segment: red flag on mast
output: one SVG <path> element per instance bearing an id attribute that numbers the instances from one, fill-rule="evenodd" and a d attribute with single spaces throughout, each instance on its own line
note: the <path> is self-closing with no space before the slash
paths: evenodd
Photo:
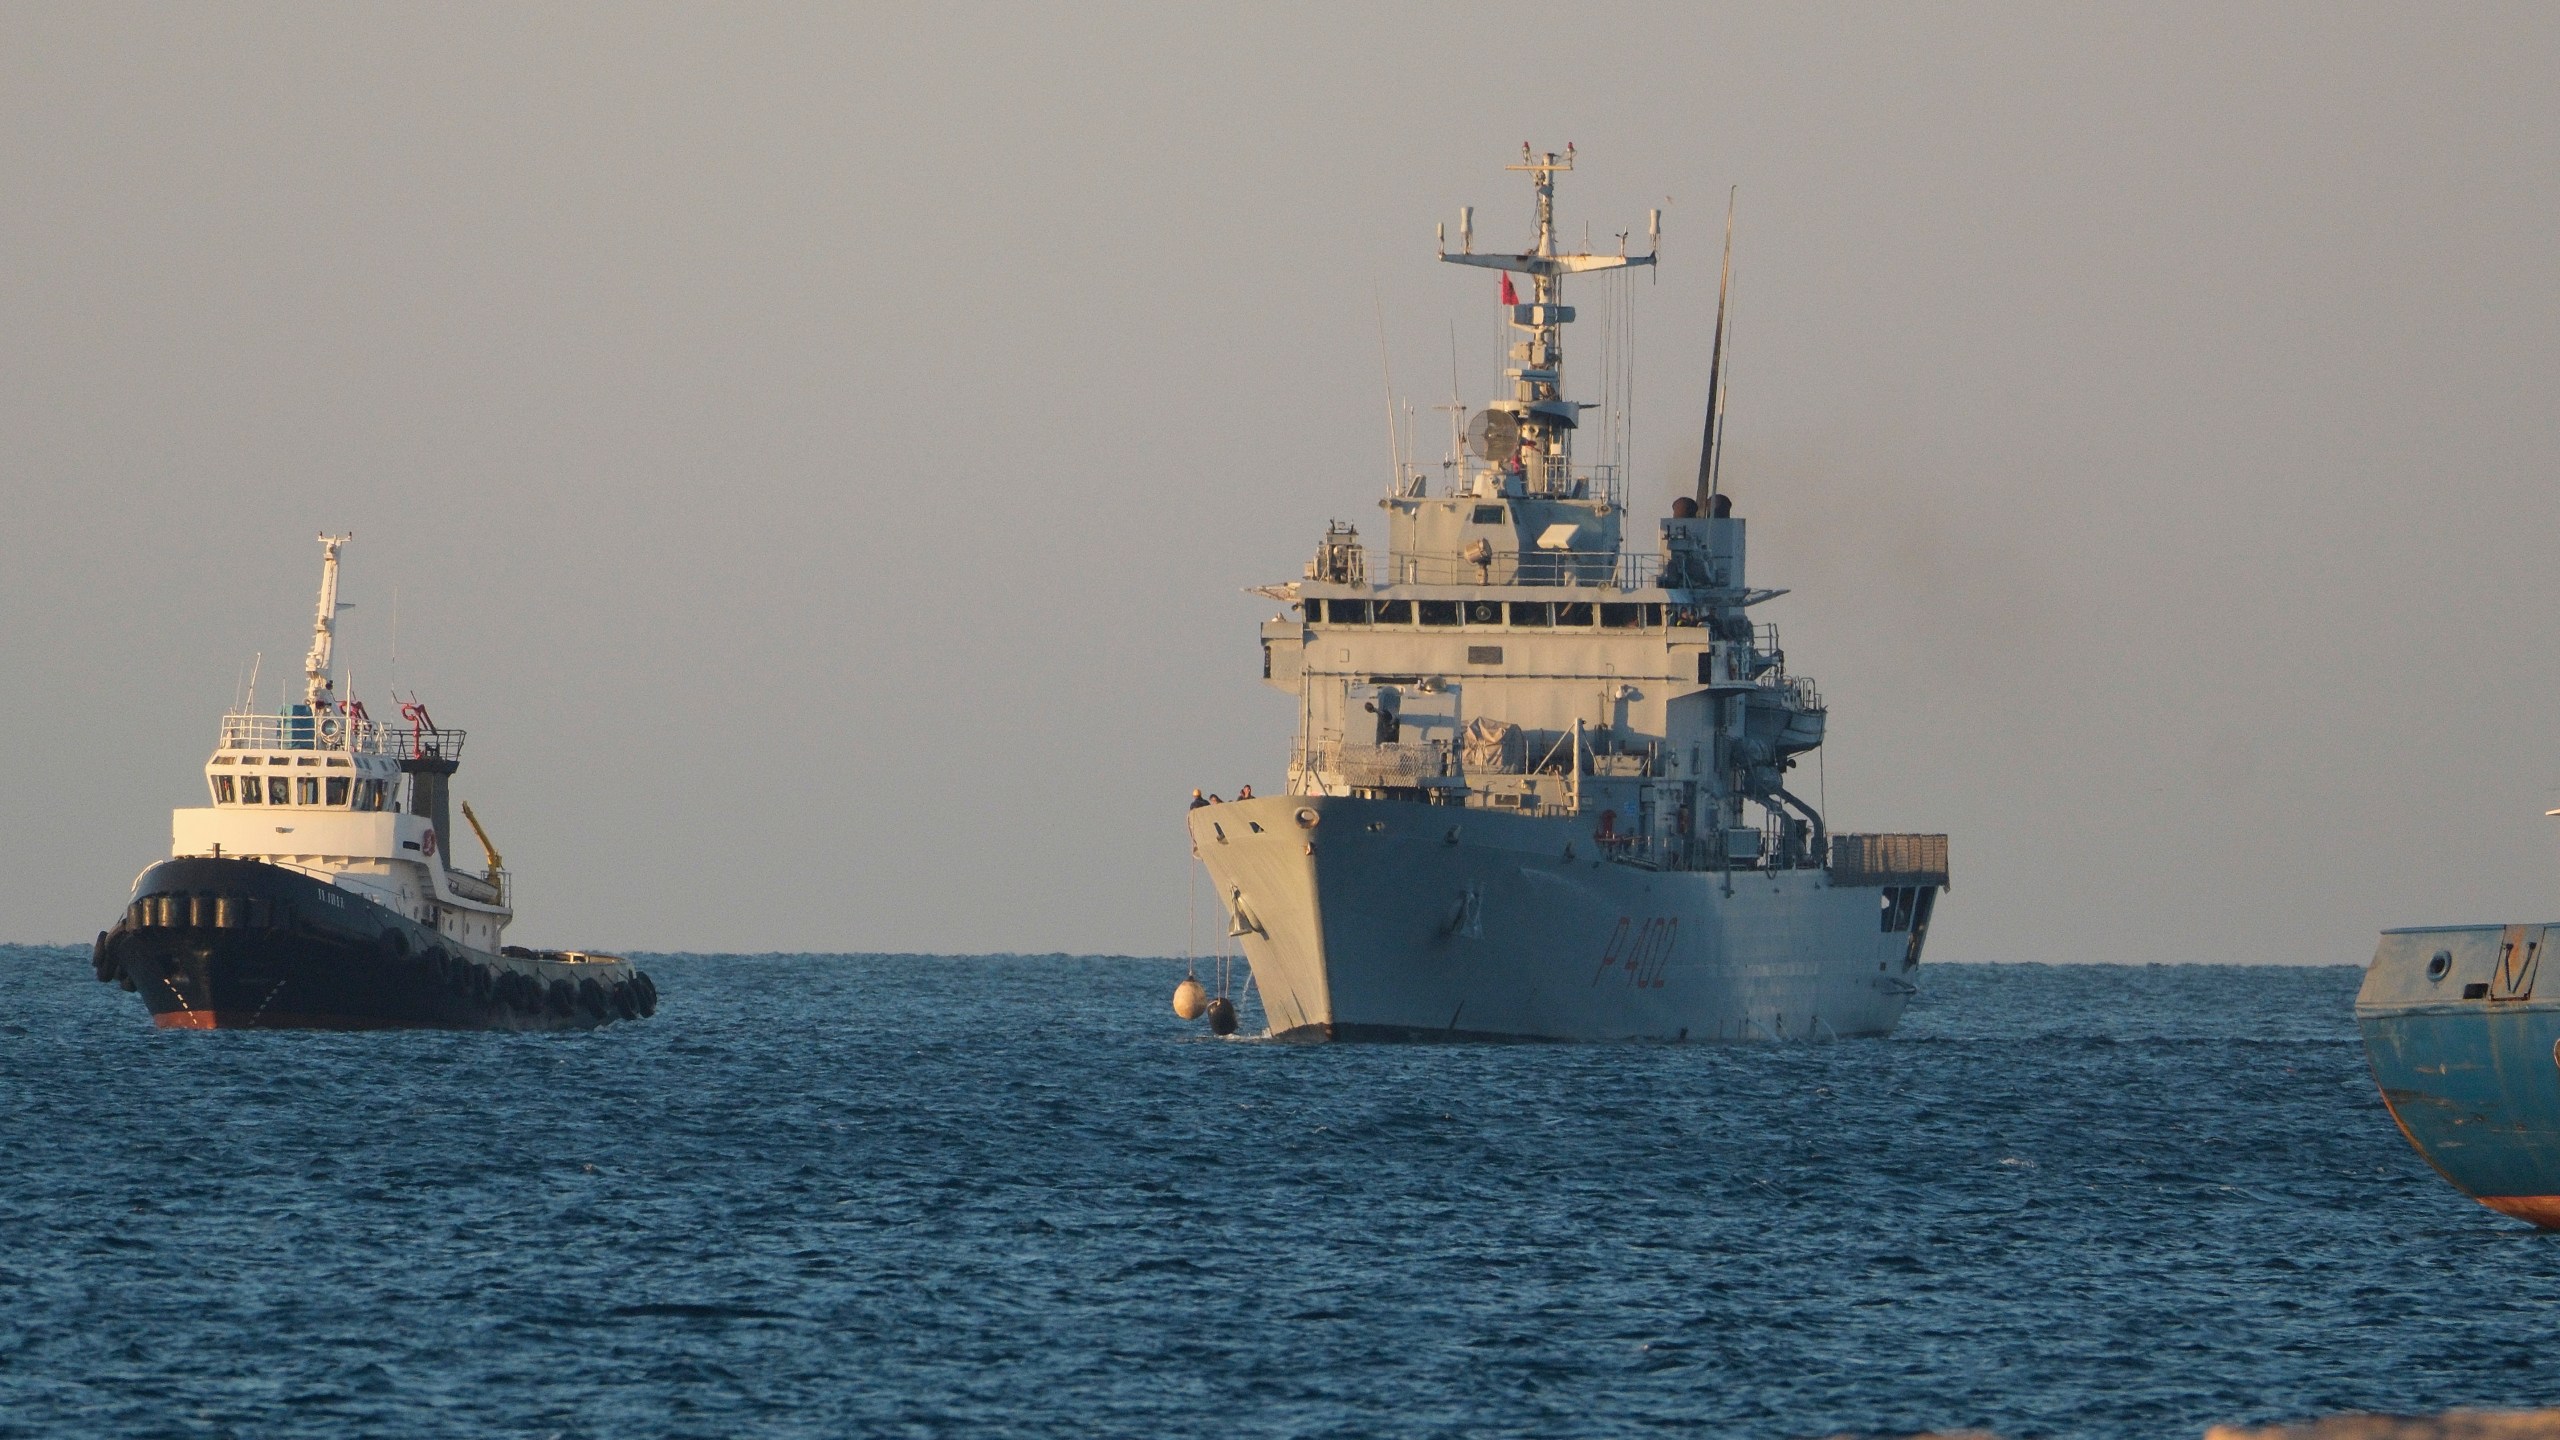
<path id="1" fill-rule="evenodd" d="M 1501 292 L 1501 302 L 1506 305 L 1517 305 L 1519 301 L 1509 273 L 1507 271 L 1500 274 Z"/>

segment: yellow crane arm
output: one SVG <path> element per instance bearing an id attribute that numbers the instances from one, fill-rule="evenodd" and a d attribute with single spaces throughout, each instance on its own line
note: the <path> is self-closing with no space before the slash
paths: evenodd
<path id="1" fill-rule="evenodd" d="M 464 817 L 470 825 L 483 849 L 488 861 L 488 873 L 492 879 L 504 868 L 502 857 L 491 842 L 485 829 L 473 811 L 468 801 L 464 801 L 461 806 Z"/>

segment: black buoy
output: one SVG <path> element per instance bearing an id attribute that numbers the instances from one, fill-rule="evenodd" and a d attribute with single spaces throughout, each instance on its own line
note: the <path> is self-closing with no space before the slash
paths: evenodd
<path id="1" fill-rule="evenodd" d="M 1222 996 L 1209 1000 L 1205 1012 L 1209 1027 L 1213 1034 L 1223 1037 L 1234 1034 L 1238 1025 L 1235 1007 L 1230 999 Z"/>

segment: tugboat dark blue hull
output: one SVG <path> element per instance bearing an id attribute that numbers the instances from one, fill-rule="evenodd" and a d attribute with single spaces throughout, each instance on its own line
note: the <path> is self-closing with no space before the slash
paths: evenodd
<path id="1" fill-rule="evenodd" d="M 555 1030 L 587 1028 L 654 1013 L 658 996 L 653 982 L 625 960 L 508 948 L 497 954 L 467 946 L 378 902 L 282 866 L 244 858 L 182 858 L 160 862 L 144 872 L 122 917 L 98 938 L 92 959 L 96 975 L 136 992 L 162 1028 Z"/>
<path id="2" fill-rule="evenodd" d="M 2528 924 L 2386 931 L 2355 1003 L 2358 1022 L 2381 1097 L 2409 1143 L 2449 1183 L 2484 1206 L 2543 1227 L 2560 1229 L 2560 972 L 2555 972 L 2553 992 L 2535 997 L 2546 936 L 2560 941 L 2560 925 Z"/>

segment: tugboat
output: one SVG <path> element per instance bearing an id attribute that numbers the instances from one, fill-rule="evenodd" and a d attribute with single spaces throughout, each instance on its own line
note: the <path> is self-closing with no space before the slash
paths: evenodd
<path id="1" fill-rule="evenodd" d="M 1535 242 L 1518 253 L 1474 253 L 1470 210 L 1449 264 L 1497 271 L 1509 345 L 1508 394 L 1460 420 L 1443 488 L 1401 456 L 1385 498 L 1385 553 L 1373 557 L 1352 525 L 1332 524 L 1300 580 L 1254 590 L 1287 608 L 1260 628 L 1264 679 L 1293 698 L 1300 718 L 1285 794 L 1191 808 L 1187 824 L 1276 1038 L 1776 1041 L 1886 1034 L 1903 1013 L 1948 866 L 1943 834 L 1833 834 L 1787 775 L 1823 742 L 1828 711 L 1813 681 L 1789 671 L 1775 629 L 1750 611 L 1786 592 L 1745 583 L 1745 528 L 1718 482 L 1725 312 L 1720 299 L 1697 491 L 1674 502 L 1652 555 L 1621 547 L 1627 503 L 1622 464 L 1578 464 L 1573 447 L 1588 409 L 1564 385 L 1565 278 L 1653 265 L 1655 254 L 1558 252 L 1555 177 L 1574 168 L 1572 149 L 1520 157 L 1535 197 Z"/>
<path id="2" fill-rule="evenodd" d="M 466 732 L 438 726 L 415 696 L 401 706 L 402 725 L 376 723 L 357 698 L 339 699 L 332 667 L 340 549 L 352 537 L 323 535 L 322 578 L 303 701 L 266 714 L 249 705 L 224 715 L 218 746 L 204 769 L 211 805 L 174 810 L 172 856 L 142 871 L 122 916 L 94 942 L 95 975 L 140 995 L 160 1028 L 557 1030 L 587 1028 L 655 1013 L 655 982 L 622 957 L 578 951 L 535 951 L 501 943 L 514 911 L 511 878 L 467 802 L 461 807 L 488 860 L 478 875 L 453 868 L 449 843 L 451 792 Z"/>
<path id="3" fill-rule="evenodd" d="M 2488 1208 L 2547 1229 L 2560 1229 L 2560 978 L 2551 989 L 2539 989 L 2539 967 L 2549 942 L 2560 938 L 2560 922 L 2395 929 L 2383 932 L 2355 1002 L 2355 1015 L 2384 1105 L 2416 1152 L 2453 1187 Z"/>

